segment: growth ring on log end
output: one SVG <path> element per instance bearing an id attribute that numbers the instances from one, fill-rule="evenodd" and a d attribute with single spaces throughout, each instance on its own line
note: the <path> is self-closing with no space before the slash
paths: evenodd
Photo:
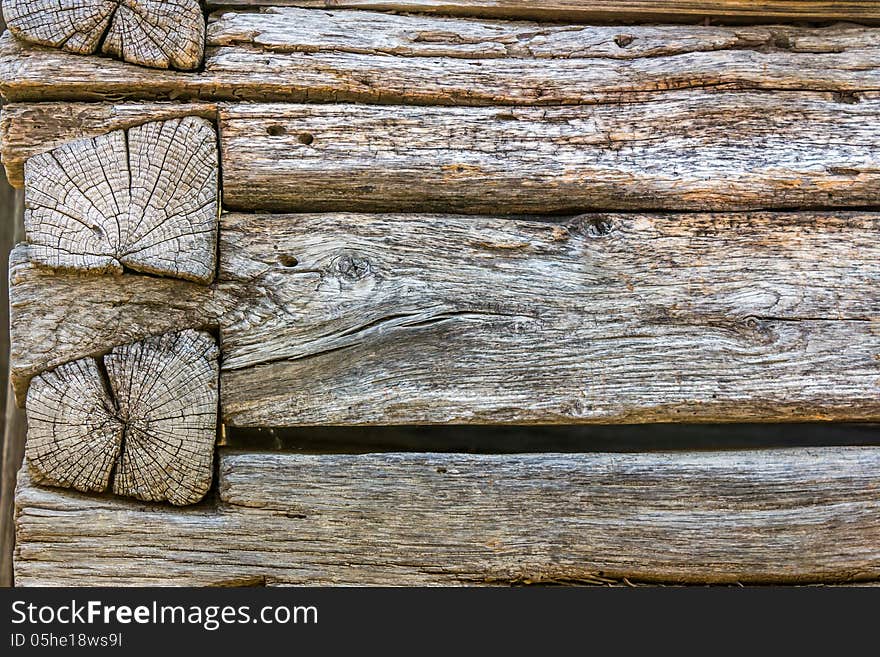
<path id="1" fill-rule="evenodd" d="M 215 127 L 204 118 L 189 116 L 161 122 L 153 122 L 88 139 L 78 140 L 29 158 L 25 164 L 25 229 L 32 259 L 39 264 L 68 269 L 121 273 L 123 268 L 207 283 L 213 279 L 215 269 L 218 211 L 218 157 Z"/>
<path id="2" fill-rule="evenodd" d="M 36 481 L 88 492 L 106 490 L 148 501 L 167 501 L 177 505 L 197 503 L 210 488 L 217 426 L 218 386 L 218 349 L 212 335 L 191 330 L 151 337 L 130 345 L 116 347 L 103 358 L 107 381 L 96 359 L 87 358 L 67 363 L 33 378 L 27 397 L 28 436 L 26 450 L 30 471 Z"/>
<path id="3" fill-rule="evenodd" d="M 130 63 L 165 69 L 193 70 L 199 66 L 203 58 L 206 28 L 204 16 L 198 0 L 4 0 L 3 11 L 9 30 L 20 39 L 42 45 L 56 47 L 79 54 L 92 54 L 98 51 Z"/>

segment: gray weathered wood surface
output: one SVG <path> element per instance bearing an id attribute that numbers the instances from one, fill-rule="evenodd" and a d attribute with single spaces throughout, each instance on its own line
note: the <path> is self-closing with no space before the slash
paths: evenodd
<path id="1" fill-rule="evenodd" d="M 219 212 L 219 167 L 216 131 L 210 122 L 200 117 L 189 116 L 152 122 L 72 142 L 29 158 L 25 164 L 25 232 L 33 260 L 51 267 L 121 274 L 124 267 L 137 271 L 207 283 L 213 280 L 216 266 L 217 220 Z"/>
<path id="2" fill-rule="evenodd" d="M 301 7 L 335 9 L 349 8 L 407 12 L 420 12 L 464 16 L 487 16 L 505 18 L 524 18 L 559 21 L 635 21 L 664 22 L 669 21 L 698 22 L 706 20 L 747 21 L 825 21 L 846 20 L 872 22 L 880 21 L 880 8 L 874 0 L 589 0 L 208 0 L 208 6 L 249 8 L 268 5 L 288 5 Z"/>
<path id="3" fill-rule="evenodd" d="M 598 214 L 571 218 L 520 220 L 486 217 L 413 215 L 226 215 L 221 218 L 219 280 L 213 288 L 137 276 L 103 277 L 46 273 L 27 261 L 25 247 L 18 250 L 12 272 L 13 372 L 20 395 L 32 375 L 65 361 L 101 353 L 149 329 L 167 331 L 194 325 L 219 327 L 222 356 L 222 412 L 225 423 L 242 426 L 345 424 L 843 420 L 880 420 L 880 287 L 877 213 L 818 212 L 656 215 Z"/>
<path id="4" fill-rule="evenodd" d="M 876 205 L 880 196 L 880 93 L 866 94 L 855 103 L 843 102 L 832 94 L 728 92 L 697 90 L 644 95 L 639 101 L 591 106 L 532 108 L 488 108 L 267 104 L 243 104 L 220 107 L 220 125 L 225 207 L 279 211 L 427 211 L 479 213 L 572 213 L 599 209 L 728 210 Z"/>
<path id="5" fill-rule="evenodd" d="M 144 103 L 64 103 L 13 104 L 4 106 L 0 112 L 0 154 L 10 182 L 15 187 L 22 187 L 24 183 L 24 164 L 27 159 L 81 139 L 93 138 L 118 130 L 126 130 L 151 121 L 164 121 L 185 116 L 198 116 L 212 121 L 216 119 L 216 105 L 208 103 L 182 103 L 166 102 Z"/>
<path id="6" fill-rule="evenodd" d="M 24 402 L 28 381 L 41 372 L 78 358 L 103 355 L 113 347 L 141 340 L 151 335 L 190 328 L 211 329 L 216 325 L 216 317 L 208 317 L 206 311 L 214 295 L 212 289 L 201 284 L 170 278 L 158 278 L 129 274 L 106 276 L 58 271 L 36 266 L 28 258 L 28 245 L 18 245 L 10 255 L 9 272 L 12 292 L 10 296 L 12 381 L 20 404 Z"/>
<path id="7" fill-rule="evenodd" d="M 28 437 L 25 454 L 34 481 L 91 492 L 108 490 L 147 501 L 167 501 L 179 505 L 197 503 L 208 491 L 212 482 L 214 446 L 216 439 L 218 398 L 218 348 L 209 334 L 188 330 L 148 338 L 136 343 L 113 348 L 99 363 L 92 357 L 66 363 L 33 379 L 27 395 Z"/>
<path id="8" fill-rule="evenodd" d="M 400 16 L 371 12 L 329 12 L 286 8 L 263 14 L 215 14 L 209 24 L 204 68 L 194 73 L 152 70 L 102 58 L 84 57 L 17 41 L 7 34 L 0 41 L 0 93 L 6 101 L 184 99 L 261 100 L 481 105 L 592 104 L 633 99 L 648 91 L 703 88 L 863 91 L 880 89 L 878 36 L 875 29 L 845 24 L 813 29 L 788 26 L 755 27 L 673 26 L 581 26 Z"/>
<path id="9" fill-rule="evenodd" d="M 880 128 L 874 118 L 880 113 L 880 92 L 864 92 L 852 97 L 829 93 L 785 92 L 764 93 L 696 90 L 641 94 L 639 101 L 587 106 L 521 108 L 374 106 L 338 104 L 218 104 L 225 204 L 230 208 L 282 211 L 323 210 L 456 211 L 493 213 L 578 212 L 593 209 L 731 209 L 875 206 L 880 195 Z M 214 105 L 132 104 L 117 106 L 76 104 L 53 115 L 58 104 L 5 107 L 2 127 L 4 160 L 14 182 L 20 180 L 22 162 L 44 150 L 36 144 L 56 145 L 149 117 L 154 108 L 165 117 L 190 109 L 209 116 Z"/>
<path id="10" fill-rule="evenodd" d="M 17 493 L 16 582 L 20 585 L 109 585 L 374 584 L 397 585 L 562 582 L 599 583 L 622 580 L 670 583 L 792 583 L 864 581 L 880 579 L 880 451 L 876 448 L 825 448 L 736 452 L 474 456 L 430 454 L 319 455 L 220 452 L 219 500 L 181 510 L 33 486 L 23 470 Z"/>
<path id="11" fill-rule="evenodd" d="M 205 20 L 199 0 L 130 0 L 126 3 L 115 0 L 3 0 L 3 12 L 10 31 L 23 40 L 80 54 L 92 54 L 97 52 L 116 57 L 124 61 L 151 67 L 189 70 L 197 68 L 202 60 L 205 37 Z"/>

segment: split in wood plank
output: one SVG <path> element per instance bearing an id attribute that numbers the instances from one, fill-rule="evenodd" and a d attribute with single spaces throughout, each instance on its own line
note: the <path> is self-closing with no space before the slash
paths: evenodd
<path id="1" fill-rule="evenodd" d="M 35 487 L 22 471 L 17 492 L 16 585 L 365 585 L 497 584 L 554 582 L 598 584 L 623 580 L 665 583 L 797 583 L 874 581 L 880 576 L 880 448 L 839 448 L 624 454 L 511 455 L 411 454 L 320 455 L 219 452 L 219 503 L 181 509 L 149 508 L 120 499 Z"/>
<path id="2" fill-rule="evenodd" d="M 164 331 L 196 325 L 217 325 L 222 344 L 222 415 L 227 425 L 242 426 L 481 423 L 599 423 L 603 422 L 880 420 L 880 267 L 879 214 L 825 211 L 806 213 L 682 214 L 598 214 L 556 219 L 515 219 L 440 215 L 227 215 L 221 218 L 219 281 L 211 288 L 126 274 L 119 277 L 47 276 L 18 249 L 12 275 L 13 375 L 20 395 L 33 375 L 53 364 L 105 352 L 123 338 L 160 325 Z"/>
<path id="3" fill-rule="evenodd" d="M 216 14 L 210 23 L 204 69 L 194 73 L 148 70 L 105 59 L 88 58 L 21 43 L 6 35 L 0 42 L 0 91 L 5 101 L 200 99 L 236 101 L 353 102 L 441 105 L 557 105 L 634 101 L 643 92 L 703 88 L 852 92 L 880 90 L 880 31 L 858 25 L 835 25 L 827 27 L 585 26 L 452 19 L 359 12 L 276 9 L 264 14 Z"/>
<path id="4" fill-rule="evenodd" d="M 522 18 L 547 21 L 614 22 L 701 22 L 705 21 L 748 22 L 789 21 L 812 22 L 847 21 L 880 23 L 880 8 L 874 0 L 572 0 L 208 0 L 208 5 L 215 7 L 239 7 L 246 9 L 275 5 L 330 9 L 363 9 L 414 13 L 419 12 L 467 17 Z"/>
<path id="5" fill-rule="evenodd" d="M 205 38 L 205 20 L 199 0 L 3 0 L 3 13 L 9 30 L 19 38 L 33 43 L 61 48 L 72 53 L 89 54 L 99 52 L 132 63 L 156 68 L 189 70 L 197 68 L 202 62 Z"/>
<path id="6" fill-rule="evenodd" d="M 89 491 L 107 490 L 149 501 L 168 501 L 177 505 L 197 503 L 209 490 L 212 478 L 214 445 L 216 439 L 218 392 L 218 349 L 211 335 L 190 330 L 148 338 L 133 344 L 113 348 L 100 363 L 94 357 L 66 363 L 33 379 L 27 395 L 28 436 L 25 450 L 30 471 L 37 482 Z"/>
<path id="7" fill-rule="evenodd" d="M 201 117 L 188 117 L 152 122 L 68 143 L 25 161 L 25 229 L 32 260 L 51 267 L 121 274 L 123 268 L 207 283 L 213 279 L 216 266 L 217 220 L 219 211 L 217 135 L 211 123 Z"/>

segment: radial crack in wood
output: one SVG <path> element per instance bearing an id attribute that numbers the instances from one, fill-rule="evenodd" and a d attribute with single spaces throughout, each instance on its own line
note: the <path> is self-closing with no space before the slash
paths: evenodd
<path id="1" fill-rule="evenodd" d="M 190 70 L 197 68 L 203 59 L 205 36 L 205 19 L 198 0 L 7 0 L 3 5 L 4 15 L 11 32 L 23 40 L 47 46 L 58 47 L 77 54 L 91 54 L 99 51 L 127 62 L 156 68 Z"/>
<path id="2" fill-rule="evenodd" d="M 26 397 L 29 428 L 27 454 L 32 476 L 39 482 L 86 491 L 102 491 L 112 488 L 115 493 L 149 501 L 167 501 L 178 506 L 198 502 L 211 486 L 217 419 L 218 395 L 218 349 L 213 338 L 207 333 L 185 330 L 114 348 L 103 360 L 109 382 L 105 380 L 95 359 L 87 358 L 65 364 L 34 379 Z"/>
<path id="3" fill-rule="evenodd" d="M 51 267 L 121 273 L 124 267 L 153 274 L 170 276 L 206 283 L 213 279 L 216 259 L 218 200 L 218 161 L 216 135 L 212 124 L 203 118 L 190 116 L 161 122 L 154 122 L 70 143 L 28 159 L 25 165 L 25 228 L 34 261 Z"/>

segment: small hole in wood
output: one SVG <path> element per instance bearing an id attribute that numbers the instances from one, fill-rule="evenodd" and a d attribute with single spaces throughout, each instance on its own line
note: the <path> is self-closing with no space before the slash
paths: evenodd
<path id="1" fill-rule="evenodd" d="M 279 125 L 271 125 L 266 129 L 267 133 L 271 136 L 282 136 L 286 134 L 286 130 L 283 126 Z"/>
<path id="2" fill-rule="evenodd" d="M 624 34 L 616 36 L 614 40 L 617 46 L 621 48 L 626 48 L 634 41 L 634 37 L 630 35 Z"/>
<path id="3" fill-rule="evenodd" d="M 436 472 L 442 474 L 448 473 L 447 472 L 447 468 L 441 466 L 436 468 Z"/>
<path id="4" fill-rule="evenodd" d="M 100 226 L 96 225 L 91 225 L 90 228 L 94 235 L 99 238 L 104 238 L 104 232 L 102 228 Z"/>
<path id="5" fill-rule="evenodd" d="M 302 144 L 307 145 L 311 145 L 314 140 L 314 136 L 309 133 L 303 133 L 298 136 L 298 141 Z"/>
<path id="6" fill-rule="evenodd" d="M 845 104 L 858 104 L 861 100 L 860 96 L 854 92 L 837 92 L 833 94 L 834 102 Z"/>
<path id="7" fill-rule="evenodd" d="M 285 254 L 278 255 L 278 261 L 282 266 L 287 267 L 296 267 L 299 263 L 298 259 L 293 256 Z"/>

